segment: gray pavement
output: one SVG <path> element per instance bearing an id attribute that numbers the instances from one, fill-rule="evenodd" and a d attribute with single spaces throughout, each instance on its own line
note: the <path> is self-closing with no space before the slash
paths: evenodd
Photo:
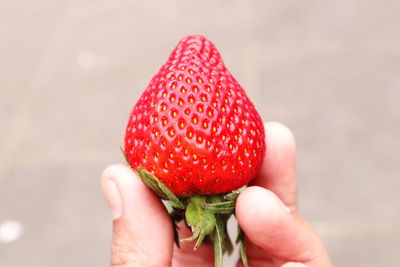
<path id="1" fill-rule="evenodd" d="M 275 120 L 287 124 L 296 135 L 298 148 L 299 191 L 300 213 L 314 225 L 327 246 L 335 266 L 398 266 L 398 252 L 400 248 L 400 168 L 398 150 L 400 146 L 400 2 L 392 0 L 382 1 L 277 1 L 160 1 L 156 4 L 144 1 L 22 1 L 0 0 L 0 267 L 47 266 L 108 266 L 111 219 L 98 185 L 98 179 L 102 169 L 110 163 L 123 162 L 118 146 L 122 144 L 125 124 L 134 102 L 180 38 L 187 34 L 202 33 L 217 45 L 228 67 L 247 91 L 265 120 Z M 232 258 L 226 266 L 234 266 Z"/>

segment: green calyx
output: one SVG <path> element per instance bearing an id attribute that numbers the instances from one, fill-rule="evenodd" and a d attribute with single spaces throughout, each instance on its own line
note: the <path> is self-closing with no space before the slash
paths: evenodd
<path id="1" fill-rule="evenodd" d="M 173 225 L 175 244 L 180 248 L 180 242 L 187 242 L 196 241 L 194 251 L 204 242 L 212 242 L 214 249 L 215 267 L 223 267 L 223 254 L 226 253 L 230 254 L 233 250 L 233 246 L 227 231 L 227 221 L 234 212 L 236 202 L 239 192 L 235 191 L 226 194 L 208 195 L 195 195 L 183 198 L 175 195 L 155 176 L 151 173 L 147 171 L 143 167 L 139 167 L 138 172 L 139 176 L 144 183 L 161 198 L 165 200 L 165 204 L 169 212 Z M 236 243 L 239 243 L 242 261 L 245 266 L 247 266 L 247 258 L 245 248 L 245 239 L 244 232 L 239 228 Z M 177 223 L 183 220 L 192 229 L 192 237 L 179 240 L 178 232 L 179 228 Z"/>
<path id="2" fill-rule="evenodd" d="M 215 215 L 211 212 L 205 209 L 204 206 L 206 203 L 206 197 L 197 195 L 188 198 L 188 204 L 186 208 L 185 215 L 186 223 L 191 227 L 193 234 L 191 237 L 181 240 L 187 242 L 193 241 L 197 239 L 196 243 L 194 247 L 195 250 L 200 246 L 205 237 L 213 232 L 215 228 L 216 224 L 216 219 Z"/>

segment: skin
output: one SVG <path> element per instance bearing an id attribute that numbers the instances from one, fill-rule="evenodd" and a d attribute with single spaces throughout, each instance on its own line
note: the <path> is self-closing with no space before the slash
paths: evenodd
<path id="1" fill-rule="evenodd" d="M 289 129 L 281 124 L 274 122 L 265 123 L 267 151 L 260 173 L 240 195 L 236 205 L 236 216 L 240 225 L 245 232 L 248 239 L 247 249 L 249 265 L 253 267 L 261 266 L 265 267 L 274 266 L 292 267 L 301 266 L 320 267 L 331 266 L 329 257 L 321 241 L 310 225 L 296 213 L 297 198 L 296 187 L 295 139 Z M 194 253 L 192 243 L 181 243 L 181 249 L 176 248 L 173 243 L 173 233 L 170 218 L 162 203 L 155 194 L 143 184 L 134 172 L 124 165 L 116 164 L 104 169 L 100 183 L 113 215 L 113 228 L 111 266 L 116 267 L 145 266 L 163 267 L 172 266 L 189 266 L 214 267 L 213 251 L 210 246 L 203 245 Z M 182 238 L 190 236 L 190 231 L 181 223 L 179 236 Z M 239 259 L 237 266 L 243 266 Z"/>

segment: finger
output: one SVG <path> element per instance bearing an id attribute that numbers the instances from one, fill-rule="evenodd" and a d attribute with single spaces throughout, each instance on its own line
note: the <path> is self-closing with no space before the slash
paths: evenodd
<path id="1" fill-rule="evenodd" d="M 204 267 L 214 267 L 214 254 L 212 246 L 203 242 L 199 248 L 194 252 L 194 246 L 195 242 L 180 242 L 180 248 L 174 246 L 173 264 L 171 264 L 175 267 L 199 266 Z M 187 227 L 183 221 L 178 224 L 180 229 L 179 232 L 179 238 L 182 239 L 190 237 L 192 234 L 191 230 Z"/>
<path id="2" fill-rule="evenodd" d="M 330 266 L 329 259 L 322 243 L 313 230 L 304 220 L 283 204 L 275 194 L 270 191 L 263 188 L 254 186 L 246 189 L 239 196 L 236 206 L 236 216 L 241 227 L 250 241 L 264 251 L 266 257 L 259 253 L 255 255 L 249 255 L 250 266 L 258 266 L 255 264 L 251 265 L 252 261 L 259 263 L 265 259 L 272 260 L 276 267 L 275 259 L 278 259 L 280 263 L 303 263 L 310 267 L 315 266 Z M 253 253 L 249 248 L 249 253 Z"/>
<path id="3" fill-rule="evenodd" d="M 258 247 L 253 244 L 246 238 L 246 252 L 248 260 L 248 266 L 244 265 L 241 259 L 237 262 L 237 267 L 249 267 L 247 266 L 256 267 L 273 267 L 274 265 L 273 258 L 269 255 L 267 255 L 265 251 Z"/>
<path id="4" fill-rule="evenodd" d="M 101 182 L 101 186 L 114 216 L 113 228 L 112 245 L 111 265 L 123 267 L 134 266 L 171 266 L 171 262 L 173 245 L 173 235 L 171 222 L 168 214 L 162 203 L 156 195 L 142 183 L 139 177 L 128 167 L 124 165 L 111 165 L 103 171 Z"/>
<path id="5" fill-rule="evenodd" d="M 289 207 L 295 211 L 297 201 L 296 164 L 295 153 L 296 155 L 295 141 L 294 137 L 290 130 L 285 126 L 276 122 L 268 122 L 264 124 L 266 133 L 266 154 L 262 166 L 258 175 L 250 184 L 260 186 L 268 189 L 272 191 Z"/>

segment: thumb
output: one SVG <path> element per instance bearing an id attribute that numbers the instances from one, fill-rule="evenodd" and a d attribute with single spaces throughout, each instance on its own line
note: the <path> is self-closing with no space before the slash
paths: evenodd
<path id="1" fill-rule="evenodd" d="M 328 255 L 322 243 L 310 225 L 284 205 L 275 194 L 270 191 L 260 187 L 249 187 L 240 194 L 236 206 L 236 214 L 239 224 L 246 234 L 248 239 L 259 248 L 249 246 L 248 251 L 250 263 L 252 257 L 259 261 L 264 258 L 268 262 L 273 261 L 275 265 L 294 264 L 299 264 L 294 266 L 303 266 L 301 263 L 307 266 L 331 266 Z"/>
<path id="2" fill-rule="evenodd" d="M 171 262 L 173 245 L 173 235 L 171 223 L 168 213 L 160 200 L 143 184 L 138 176 L 128 167 L 124 165 L 112 165 L 104 169 L 100 183 L 106 199 L 112 212 L 114 220 L 113 225 L 111 266 L 127 267 L 130 266 L 171 266 Z"/>

